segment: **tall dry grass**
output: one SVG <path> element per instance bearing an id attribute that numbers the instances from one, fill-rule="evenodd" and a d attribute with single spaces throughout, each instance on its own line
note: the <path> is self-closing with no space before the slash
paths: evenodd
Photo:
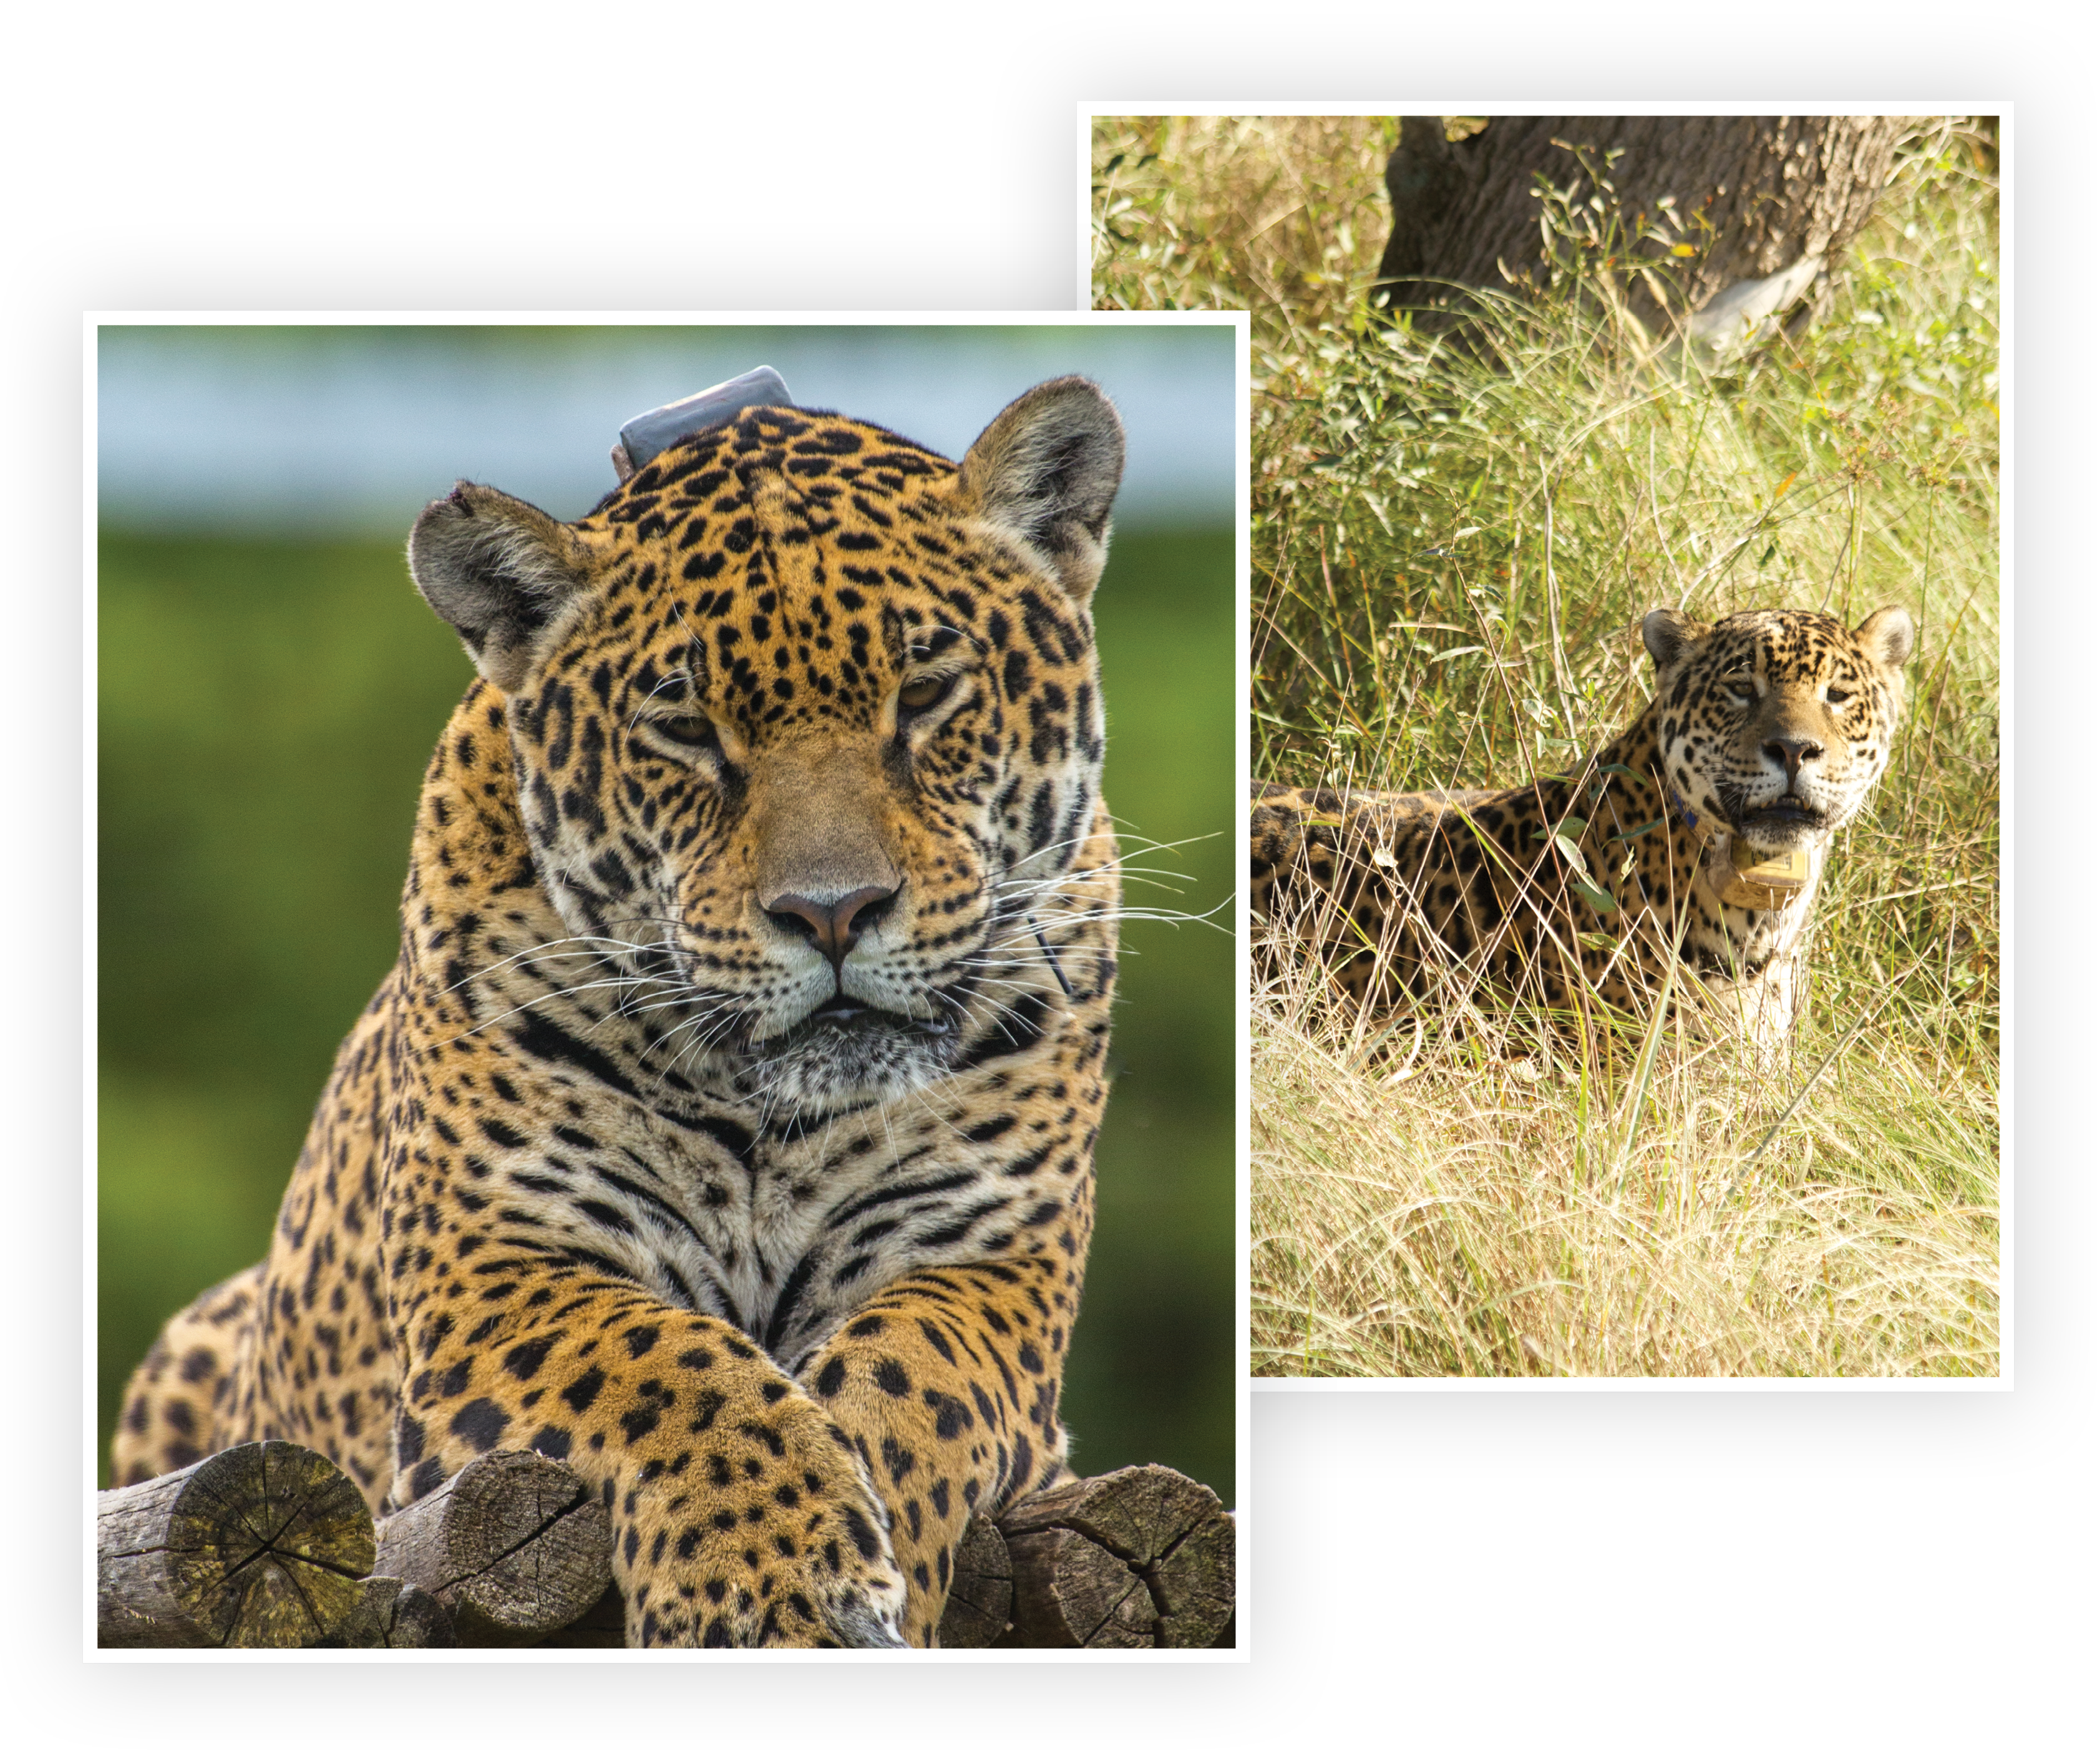
<path id="1" fill-rule="evenodd" d="M 1267 965 L 1253 1002 L 1254 1370 L 1297 1375 L 1972 1375 L 1998 1371 L 1998 672 L 1996 195 L 1985 132 L 1950 120 L 1917 131 L 1820 326 L 1713 375 L 1667 372 L 1615 314 L 1607 267 L 1625 222 L 1608 207 L 1539 198 L 1567 273 L 1540 302 L 1489 297 L 1469 348 L 1372 321 L 1364 297 L 1381 243 L 1387 119 L 1198 119 L 1103 122 L 1095 139 L 1095 296 L 1101 305 L 1247 304 L 1254 312 L 1254 762 L 1263 777 L 1396 788 L 1509 784 L 1573 767 L 1635 714 L 1650 683 L 1635 626 L 1648 608 L 1828 607 L 1854 622 L 1889 601 L 1908 606 L 1921 633 L 1893 762 L 1871 807 L 1840 836 L 1816 926 L 1810 1009 L 1787 1064 L 1771 1070 L 1665 1017 L 1599 1037 L 1464 1002 L 1418 1022 L 1367 1019 L 1338 1006 L 1295 948 Z"/>

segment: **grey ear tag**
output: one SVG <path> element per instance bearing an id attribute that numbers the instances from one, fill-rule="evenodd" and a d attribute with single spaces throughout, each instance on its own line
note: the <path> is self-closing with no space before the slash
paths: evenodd
<path id="1" fill-rule="evenodd" d="M 668 448 L 705 430 L 725 423 L 744 409 L 756 406 L 795 407 L 794 400 L 782 378 L 770 366 L 762 366 L 672 404 L 661 406 L 628 420 L 621 428 L 619 441 L 611 456 L 621 484 Z"/>

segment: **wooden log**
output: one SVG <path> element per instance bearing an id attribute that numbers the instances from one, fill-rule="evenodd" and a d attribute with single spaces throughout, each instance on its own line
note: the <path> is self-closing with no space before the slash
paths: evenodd
<path id="1" fill-rule="evenodd" d="M 530 1452 L 500 1452 L 477 1460 L 427 1498 L 374 1525 L 352 1483 L 316 1453 L 278 1440 L 238 1447 L 164 1478 L 101 1495 L 99 1634 L 103 1646 L 624 1647 L 624 1606 L 612 1580 L 611 1517 L 572 1469 Z M 978 1517 L 959 1544 L 939 1636 L 943 1647 L 1228 1647 L 1235 1626 L 1235 1523 L 1208 1489 L 1167 1468 L 1149 1464 L 1066 1485 L 1018 1503 L 994 1523 Z"/>
<path id="2" fill-rule="evenodd" d="M 532 1644 L 577 1622 L 597 1604 L 611 1582 L 611 1517 L 593 1491 L 567 1465 L 529 1451 L 497 1451 L 475 1460 L 439 1489 L 379 1525 L 378 1570 L 425 1589 L 449 1615 L 459 1646 L 520 1646 Z"/>
<path id="3" fill-rule="evenodd" d="M 322 1455 L 287 1441 L 269 1440 L 238 1446 L 157 1479 L 99 1494 L 98 1641 L 107 1647 L 303 1647 L 338 1637 L 357 1619 L 369 1598 L 358 1584 L 374 1566 L 375 1543 L 373 1519 L 354 1483 Z"/>
<path id="4" fill-rule="evenodd" d="M 312 1644 L 320 1648 L 392 1648 L 452 1647 L 455 1645 L 453 1623 L 443 1607 L 423 1589 L 395 1578 L 374 1576 L 357 1582 L 362 1597 L 338 1635 Z"/>
<path id="5" fill-rule="evenodd" d="M 1204 1648 L 1215 1645 L 1235 1617 L 1235 1522 L 1211 1490 L 1175 1471 L 1154 1464 L 1127 1469 L 1032 1495 L 1009 1508 L 998 1521 L 1010 1552 L 1014 1591 L 1013 1625 L 1000 1645 L 1057 1648 Z"/>
<path id="6" fill-rule="evenodd" d="M 959 1545 L 939 1635 L 942 1648 L 1004 1647 L 1230 1647 L 1235 1631 L 1235 1521 L 1209 1490 L 1172 1470 L 1151 1464 L 1074 1484 L 1019 1504 L 1000 1521 L 974 1520 Z M 614 1587 L 584 1617 L 534 1644 L 543 1647 L 617 1648 L 624 1646 L 623 1605 Z"/>
<path id="7" fill-rule="evenodd" d="M 937 1634 L 942 1648 L 979 1648 L 1000 1645 L 1011 1627 L 1014 1599 L 1013 1562 L 1005 1539 L 996 1525 L 979 1517 L 972 1521 L 957 1549 L 948 1599 Z"/>
<path id="8" fill-rule="evenodd" d="M 615 1585 L 588 1611 L 575 1622 L 532 1644 L 543 1648 L 623 1648 L 626 1646 L 624 1599 Z"/>

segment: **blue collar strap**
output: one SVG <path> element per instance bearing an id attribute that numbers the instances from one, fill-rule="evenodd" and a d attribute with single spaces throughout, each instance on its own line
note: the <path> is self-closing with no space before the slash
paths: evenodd
<path id="1" fill-rule="evenodd" d="M 622 427 L 614 457 L 622 482 L 667 449 L 698 433 L 727 422 L 742 410 L 753 406 L 795 407 L 794 400 L 782 378 L 770 366 L 760 366 L 736 378 L 630 419 Z"/>

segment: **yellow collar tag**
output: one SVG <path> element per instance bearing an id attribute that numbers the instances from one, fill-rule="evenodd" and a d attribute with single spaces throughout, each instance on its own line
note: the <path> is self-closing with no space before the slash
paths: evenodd
<path id="1" fill-rule="evenodd" d="M 1762 852 L 1742 844 L 1724 858 L 1714 880 L 1720 882 L 1719 898 L 1730 905 L 1759 910 L 1771 910 L 1787 905 L 1808 883 L 1811 874 L 1807 850 L 1797 847 L 1775 852 Z M 1753 860 L 1744 866 L 1736 862 L 1742 855 Z"/>
<path id="2" fill-rule="evenodd" d="M 1723 831 L 1705 834 L 1704 864 L 1710 882 L 1723 904 L 1746 909 L 1772 911 L 1788 905 L 1811 881 L 1810 861 L 1806 849 L 1800 847 L 1764 853 L 1741 842 L 1736 849 L 1750 860 L 1745 867 L 1736 862 L 1733 834 Z M 1699 819 L 1671 786 L 1669 792 L 1674 807 L 1692 832 L 1697 829 Z"/>

